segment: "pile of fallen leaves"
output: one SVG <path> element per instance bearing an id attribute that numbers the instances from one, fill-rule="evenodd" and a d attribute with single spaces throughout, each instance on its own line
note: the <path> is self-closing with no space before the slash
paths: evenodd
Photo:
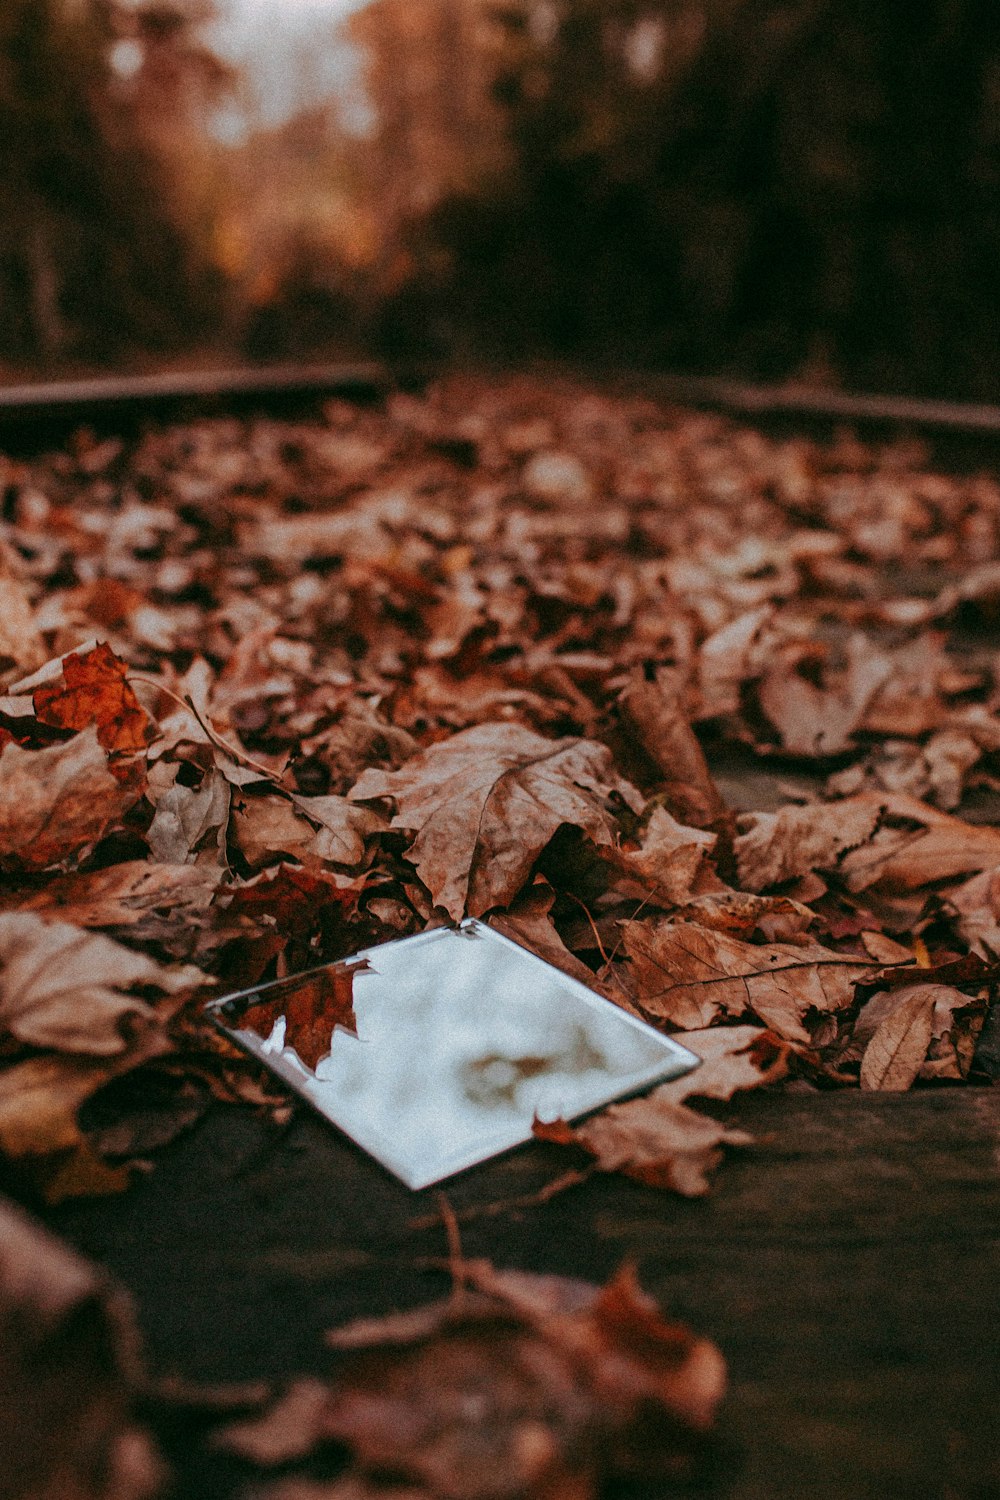
<path id="1" fill-rule="evenodd" d="M 796 1074 L 805 1086 L 900 1090 L 967 1080 L 999 969 L 1000 829 L 984 820 L 1000 783 L 1000 684 L 993 632 L 1000 609 L 1000 484 L 986 476 L 944 477 L 912 446 L 774 440 L 725 420 L 575 386 L 463 379 L 371 409 L 331 401 L 322 420 L 214 419 L 154 429 L 132 444 L 82 434 L 66 449 L 28 462 L 0 459 L 0 1146 L 49 1199 L 124 1185 L 129 1165 L 193 1121 L 213 1095 L 279 1107 L 262 1075 L 200 1019 L 205 998 L 473 913 L 658 1026 L 682 1034 L 707 1062 L 691 1080 L 545 1134 L 588 1152 L 598 1167 L 695 1194 L 726 1142 L 745 1139 L 684 1103 Z"/>

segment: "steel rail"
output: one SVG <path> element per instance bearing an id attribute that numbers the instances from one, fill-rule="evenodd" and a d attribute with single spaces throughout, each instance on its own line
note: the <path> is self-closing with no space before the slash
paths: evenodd
<path id="1" fill-rule="evenodd" d="M 193 406 L 292 405 L 339 394 L 360 399 L 377 399 L 397 388 L 421 388 L 449 368 L 432 364 L 403 367 L 371 361 L 334 364 L 300 364 L 183 371 L 0 386 L 0 440 L 22 430 L 36 436 L 93 420 L 104 426 L 119 416 L 158 415 Z M 598 380 L 607 387 L 750 419 L 854 424 L 866 428 L 896 428 L 945 437 L 1000 438 L 1000 405 L 875 394 L 860 394 L 798 384 L 766 384 L 644 370 L 627 371 L 561 365 L 543 368 L 538 374 Z"/>

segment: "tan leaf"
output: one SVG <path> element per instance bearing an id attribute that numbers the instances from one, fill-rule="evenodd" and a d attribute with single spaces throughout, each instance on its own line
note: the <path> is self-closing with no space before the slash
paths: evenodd
<path id="1" fill-rule="evenodd" d="M 655 807 L 642 834 L 640 847 L 635 851 L 613 850 L 614 861 L 631 880 L 619 883 L 619 889 L 626 891 L 633 881 L 639 893 L 654 896 L 658 905 L 671 906 L 690 901 L 697 893 L 723 887 L 711 867 L 706 864 L 706 855 L 715 847 L 717 835 L 678 823 L 663 807 Z"/>
<path id="2" fill-rule="evenodd" d="M 146 835 L 152 856 L 163 863 L 183 864 L 195 858 L 199 850 L 214 842 L 220 865 L 225 863 L 226 836 L 231 800 L 230 783 L 222 772 L 214 769 L 206 774 L 197 788 L 187 786 L 174 779 L 156 798 L 156 811 Z M 169 769 L 175 779 L 178 768 L 173 766 Z"/>
<path id="3" fill-rule="evenodd" d="M 807 1043 L 811 1036 L 804 1023 L 812 1012 L 824 1013 L 843 1009 L 852 1002 L 856 980 L 872 966 L 867 962 L 839 954 L 816 943 L 755 945 L 691 922 L 649 923 L 633 920 L 623 925 L 623 945 L 636 977 L 638 1003 L 647 1016 L 683 1030 L 694 1030 L 728 1018 L 738 1019 L 750 1012 L 786 1039 Z"/>
<path id="4" fill-rule="evenodd" d="M 638 807 L 638 794 L 614 772 L 609 751 L 595 742 L 573 738 L 551 741 L 515 723 L 486 723 L 460 733 L 425 750 L 396 771 L 367 770 L 350 794 L 352 801 L 391 798 L 398 809 L 391 825 L 417 834 L 407 853 L 436 903 L 457 920 L 467 911 L 474 916 L 510 902 L 524 883 L 536 858 L 562 824 L 580 827 L 599 844 L 613 844 L 617 827 L 604 803 L 613 791 Z"/>
<path id="5" fill-rule="evenodd" d="M 860 940 L 866 951 L 877 963 L 883 966 L 914 963 L 915 959 L 912 950 L 877 931 L 861 931 Z"/>
<path id="6" fill-rule="evenodd" d="M 782 807 L 777 814 L 760 812 L 749 814 L 740 822 L 744 829 L 734 842 L 740 885 L 749 890 L 758 892 L 814 871 L 834 869 L 844 852 L 867 843 L 879 824 L 885 804 L 875 796 L 864 795 L 839 802 Z"/>
<path id="7" fill-rule="evenodd" d="M 662 794 L 671 813 L 682 823 L 706 829 L 718 822 L 726 812 L 725 804 L 712 778 L 703 752 L 689 722 L 683 700 L 683 684 L 678 673 L 660 668 L 654 681 L 647 681 L 641 670 L 634 672 L 619 700 L 623 718 L 663 777 Z"/>
<path id="8" fill-rule="evenodd" d="M 956 914 L 958 930 L 962 938 L 974 953 L 987 959 L 1000 955 L 1000 866 L 987 869 L 947 893 L 947 906 Z"/>
<path id="9" fill-rule="evenodd" d="M 655 1089 L 645 1097 L 613 1105 L 574 1127 L 562 1121 L 535 1124 L 535 1134 L 541 1139 L 580 1146 L 595 1158 L 600 1171 L 619 1172 L 651 1185 L 672 1190 L 686 1196 L 701 1196 L 709 1190 L 708 1174 L 721 1162 L 724 1147 L 750 1144 L 752 1138 L 688 1107 L 686 1101 L 695 1097 L 728 1100 L 734 1093 L 778 1080 L 787 1070 L 788 1047 L 770 1032 L 755 1026 L 736 1026 L 685 1034 L 683 1043 L 704 1059 L 700 1069 Z"/>
<path id="10" fill-rule="evenodd" d="M 48 923 L 34 913 L 0 913 L 0 1031 L 26 1044 L 102 1057 L 126 1051 L 125 1022 L 152 1024 L 155 1016 L 149 1005 L 128 991 L 145 985 L 171 995 L 206 979 L 198 970 L 189 967 L 169 969 L 106 938 L 60 922 Z"/>
<path id="11" fill-rule="evenodd" d="M 894 1006 L 876 1028 L 862 1057 L 860 1079 L 861 1089 L 871 1091 L 906 1091 L 913 1083 L 927 1054 L 933 1031 L 934 996 L 929 992 L 933 986 L 918 985 L 894 993 Z"/>
<path id="12" fill-rule="evenodd" d="M 51 1054 L 34 1056 L 0 1070 L 0 1151 L 30 1168 L 45 1198 L 58 1199 L 76 1162 L 81 1162 L 92 1189 L 94 1184 L 92 1152 L 79 1127 L 77 1116 L 80 1106 L 110 1080 L 137 1067 L 153 1057 L 169 1051 L 170 1044 L 161 1028 L 148 1028 L 123 1055 L 100 1058 Z M 113 1183 L 103 1185 L 117 1191 L 126 1184 L 120 1177 Z"/>
<path id="13" fill-rule="evenodd" d="M 25 587 L 15 571 L 16 564 L 13 555 L 8 556 L 8 548 L 0 546 L 0 674 L 13 666 L 22 672 L 35 670 L 45 659 L 45 649 L 37 626 L 35 614 Z"/>
<path id="14" fill-rule="evenodd" d="M 118 762 L 113 775 L 93 725 L 65 743 L 38 750 L 25 750 L 15 744 L 7 744 L 0 755 L 0 863 L 13 862 L 34 869 L 48 868 L 81 853 L 117 825 L 142 794 L 146 772 L 140 760 Z"/>
<path id="15" fill-rule="evenodd" d="M 357 864 L 364 856 L 365 836 L 385 825 L 375 813 L 338 796 L 284 798 L 277 796 L 246 798 L 236 805 L 232 820 L 233 835 L 247 862 L 255 869 L 284 855 L 290 855 L 302 861 L 311 858 L 348 866 Z"/>
<path id="16" fill-rule="evenodd" d="M 780 735 L 783 750 L 791 754 L 806 756 L 824 756 L 838 753 L 849 746 L 870 702 L 892 672 L 891 660 L 873 647 L 864 636 L 856 635 L 849 641 L 846 669 L 835 675 L 831 686 L 818 687 L 792 668 L 778 667 L 764 678 L 758 689 L 761 707 Z"/>
<path id="17" fill-rule="evenodd" d="M 893 823 L 917 824 L 915 828 L 885 826 L 876 839 L 845 856 L 839 869 L 850 890 L 860 893 L 876 885 L 888 890 L 913 891 L 933 883 L 972 874 L 1000 864 L 1000 827 L 968 823 L 908 796 L 896 795 L 885 798 L 885 817 Z"/>
<path id="18" fill-rule="evenodd" d="M 691 898 L 672 915 L 675 921 L 693 922 L 703 927 L 727 933 L 740 938 L 748 938 L 759 930 L 767 941 L 797 941 L 815 919 L 808 907 L 786 896 L 763 896 L 724 888 Z"/>
<path id="19" fill-rule="evenodd" d="M 508 911 L 491 916 L 489 925 L 553 965 L 592 988 L 600 988 L 592 971 L 565 946 L 551 919 L 551 911 L 556 894 L 552 888 L 539 883 L 524 891 Z"/>
<path id="20" fill-rule="evenodd" d="M 223 872 L 216 867 L 157 863 L 133 859 L 103 869 L 57 876 L 26 900 L 18 901 L 19 909 L 42 912 L 82 928 L 132 927 L 156 912 L 185 915 L 188 919 L 208 906 L 219 887 Z"/>

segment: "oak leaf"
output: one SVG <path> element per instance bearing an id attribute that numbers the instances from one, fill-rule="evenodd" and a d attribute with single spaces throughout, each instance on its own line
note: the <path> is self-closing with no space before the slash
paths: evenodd
<path id="1" fill-rule="evenodd" d="M 738 1019 L 750 1012 L 789 1041 L 808 1042 L 811 1036 L 804 1023 L 811 1014 L 843 1010 L 852 1002 L 855 982 L 872 967 L 870 962 L 834 952 L 815 942 L 753 944 L 692 922 L 650 923 L 632 920 L 622 925 L 623 948 L 632 965 L 638 1003 L 646 1016 L 682 1030 L 698 1029 L 726 1019 Z"/>
<path id="2" fill-rule="evenodd" d="M 92 726 L 65 743 L 38 750 L 26 750 L 10 742 L 0 752 L 0 864 L 12 862 L 33 869 L 46 869 L 81 853 L 117 825 L 142 794 L 145 778 L 144 768 L 138 759 L 118 761 L 114 773 L 98 741 L 96 729 Z"/>
<path id="3" fill-rule="evenodd" d="M 0 913 L 0 1032 L 28 1045 L 103 1057 L 126 1051 L 128 1043 L 124 1027 L 155 1025 L 155 1011 L 131 991 L 143 986 L 173 995 L 205 979 L 194 967 L 170 969 L 99 934 L 85 932 L 65 922 L 48 923 L 32 911 Z"/>
<path id="4" fill-rule="evenodd" d="M 40 722 L 58 728 L 80 730 L 95 724 L 99 741 L 107 751 L 117 753 L 136 753 L 144 750 L 155 736 L 155 728 L 127 679 L 128 668 L 104 642 L 83 654 L 69 653 L 62 661 L 62 682 L 41 684 L 33 693 L 35 712 Z"/>
<path id="5" fill-rule="evenodd" d="M 595 742 L 572 737 L 551 741 L 516 723 L 485 723 L 431 746 L 394 772 L 367 770 L 349 795 L 354 802 L 390 798 L 398 808 L 391 825 L 416 835 L 407 852 L 434 901 L 456 919 L 508 904 L 523 885 L 537 857 L 564 823 L 581 828 L 599 845 L 612 845 L 617 827 L 606 803 L 614 792 L 637 808 L 639 795 L 614 771 L 609 750 Z"/>

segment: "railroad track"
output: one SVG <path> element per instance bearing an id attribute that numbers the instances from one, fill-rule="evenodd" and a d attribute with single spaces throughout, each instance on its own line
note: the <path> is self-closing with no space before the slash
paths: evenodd
<path id="1" fill-rule="evenodd" d="M 119 430 L 150 419 L 179 419 L 210 412 L 264 409 L 276 414 L 293 413 L 334 395 L 367 402 L 380 399 L 396 388 L 421 388 L 437 373 L 432 365 L 400 366 L 378 361 L 349 363 L 273 365 L 0 385 L 0 444 L 20 448 L 55 442 L 79 424 Z M 592 369 L 582 372 L 625 392 L 647 394 L 668 402 L 724 413 L 769 427 L 827 428 L 847 424 L 865 432 L 896 432 L 924 436 L 950 452 L 981 451 L 1000 439 L 1000 405 L 849 392 L 797 384 L 765 384 L 649 371 L 610 374 Z"/>

